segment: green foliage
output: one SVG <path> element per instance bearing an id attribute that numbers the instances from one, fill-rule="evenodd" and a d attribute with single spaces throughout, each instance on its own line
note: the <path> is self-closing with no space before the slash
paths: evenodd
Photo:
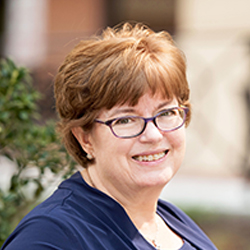
<path id="1" fill-rule="evenodd" d="M 4 156 L 11 160 L 16 166 L 16 171 L 12 176 L 10 180 L 10 189 L 6 192 L 0 189 L 0 246 L 13 229 L 13 228 L 26 211 L 30 210 L 31 204 L 35 204 L 41 196 L 45 188 L 44 180 L 47 169 L 56 176 L 66 177 L 72 173 L 75 165 L 72 161 L 57 137 L 54 128 L 54 122 L 50 121 L 44 125 L 38 125 L 43 123 L 39 115 L 36 102 L 41 98 L 41 94 L 33 88 L 31 78 L 27 69 L 23 67 L 18 67 L 9 59 L 2 59 L 0 62 L 0 155 Z M 35 186 L 32 197 L 28 199 L 24 191 L 31 183 Z M 37 175 L 29 175 L 29 169 L 37 169 Z"/>

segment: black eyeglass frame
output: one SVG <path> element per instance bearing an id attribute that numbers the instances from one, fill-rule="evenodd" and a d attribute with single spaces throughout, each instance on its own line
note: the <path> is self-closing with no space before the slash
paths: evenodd
<path id="1" fill-rule="evenodd" d="M 154 116 L 152 117 L 146 118 L 139 116 L 127 116 L 119 117 L 105 121 L 104 121 L 97 119 L 93 120 L 98 123 L 103 124 L 109 127 L 114 136 L 118 138 L 127 139 L 136 137 L 142 134 L 145 130 L 148 122 L 153 121 L 154 124 L 160 131 L 165 132 L 170 132 L 178 129 L 184 125 L 187 117 L 188 111 L 189 113 L 189 108 L 188 108 L 184 106 L 179 106 L 181 107 L 176 107 L 167 109 L 162 111 L 158 113 Z M 121 119 L 125 119 L 127 118 L 139 118 L 144 120 L 144 125 L 142 129 L 138 134 L 130 136 L 120 136 L 115 133 L 112 126 L 112 123 L 117 120 Z M 182 123 L 178 126 L 172 129 L 162 130 L 164 129 L 159 128 L 156 122 L 156 118 L 162 114 L 172 110 L 174 110 L 175 109 L 180 109 L 184 111 L 184 115 Z"/>

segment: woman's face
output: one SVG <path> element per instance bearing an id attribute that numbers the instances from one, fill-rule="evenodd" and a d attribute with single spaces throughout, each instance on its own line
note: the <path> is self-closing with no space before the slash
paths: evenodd
<path id="1" fill-rule="evenodd" d="M 108 189 L 112 188 L 121 189 L 133 189 L 157 186 L 162 187 L 175 175 L 181 164 L 184 156 L 185 148 L 185 130 L 184 126 L 177 130 L 170 132 L 162 132 L 155 126 L 153 122 L 148 122 L 145 131 L 140 135 L 134 138 L 126 139 L 117 138 L 112 133 L 109 127 L 99 123 L 95 123 L 93 129 L 85 137 L 85 143 L 87 142 L 88 152 L 92 153 L 95 159 L 94 165 L 90 165 L 92 176 Z M 159 95 L 152 96 L 149 92 L 140 98 L 136 106 L 123 105 L 114 107 L 110 110 L 102 110 L 97 119 L 104 121 L 123 116 L 129 115 L 133 115 L 145 117 L 151 117 L 155 115 L 159 112 L 165 109 L 178 106 L 178 102 L 175 98 L 171 101 L 164 99 Z"/>

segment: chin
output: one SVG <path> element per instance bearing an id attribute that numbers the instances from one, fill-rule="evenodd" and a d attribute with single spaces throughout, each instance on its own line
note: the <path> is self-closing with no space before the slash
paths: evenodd
<path id="1" fill-rule="evenodd" d="M 137 182 L 140 187 L 158 187 L 163 188 L 174 176 L 176 174 L 171 171 L 168 171 L 164 173 L 152 173 L 148 176 L 144 178 L 143 178 Z"/>

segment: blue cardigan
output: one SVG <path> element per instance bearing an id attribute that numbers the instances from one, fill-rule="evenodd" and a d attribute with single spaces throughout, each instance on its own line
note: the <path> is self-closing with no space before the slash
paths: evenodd
<path id="1" fill-rule="evenodd" d="M 81 176 L 80 171 L 71 176 L 68 180 L 62 182 L 54 194 L 26 215 L 3 245 L 1 250 L 35 250 L 120 250 L 134 250 L 138 249 L 145 250 L 156 250 L 153 246 L 146 241 L 136 228 L 121 205 L 111 198 L 102 192 L 88 185 Z M 183 212 L 171 204 L 161 200 L 158 201 L 157 213 L 163 218 L 168 226 L 175 232 L 182 237 L 185 243 L 180 250 L 198 249 L 209 250 L 215 250 L 216 248 L 213 244 L 195 223 Z"/>

